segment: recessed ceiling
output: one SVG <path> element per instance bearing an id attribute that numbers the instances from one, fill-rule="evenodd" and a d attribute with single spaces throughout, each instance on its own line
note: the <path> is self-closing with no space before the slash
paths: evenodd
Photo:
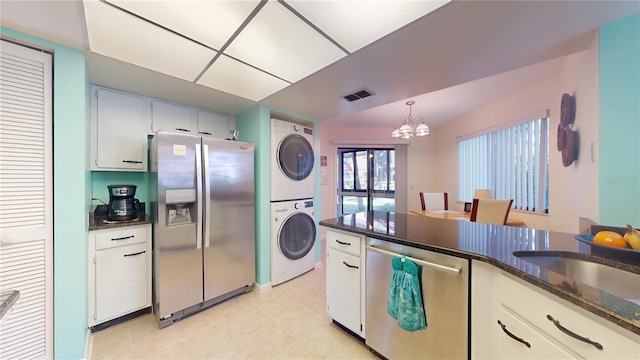
<path id="1" fill-rule="evenodd" d="M 184 36 L 216 49 L 220 49 L 247 18 L 260 2 L 259 0 L 229 1 L 154 1 L 106 0 L 110 3 L 159 25 L 163 26 Z"/>
<path id="2" fill-rule="evenodd" d="M 92 51 L 104 55 L 113 57 L 123 61 L 186 80 L 193 80 L 217 53 L 213 50 L 199 45 L 174 33 L 165 30 L 148 22 L 113 7 L 97 1 L 86 1 L 85 6 L 85 14 L 88 27 L 89 45 Z"/>
<path id="3" fill-rule="evenodd" d="M 394 31 L 448 3 L 450 0 L 441 0 L 419 1 L 287 1 L 286 3 L 344 47 L 350 54 Z"/>
<path id="4" fill-rule="evenodd" d="M 314 2 L 286 1 L 158 1 L 84 0 L 84 9 L 90 51 L 255 101 L 259 101 L 337 61 L 355 51 L 447 3 L 449 1 L 404 1 L 392 2 L 358 1 Z"/>
<path id="5" fill-rule="evenodd" d="M 342 11 L 333 10 L 321 16 L 312 6 L 334 6 L 334 1 L 290 1 L 275 3 L 306 19 L 350 54 L 293 83 L 248 65 L 239 59 L 224 55 L 220 52 L 243 24 L 247 26 L 266 4 L 259 1 L 112 1 L 111 5 L 123 7 L 122 12 L 143 11 L 136 6 L 154 4 L 142 17 L 151 25 L 163 22 L 164 29 L 172 28 L 176 35 L 208 49 L 206 66 L 215 59 L 207 71 L 199 73 L 200 80 L 179 78 L 193 76 L 197 71 L 190 69 L 177 76 L 90 51 L 84 3 L 80 1 L 0 0 L 0 21 L 3 38 L 15 31 L 28 36 L 17 35 L 22 41 L 40 43 L 29 35 L 85 52 L 91 83 L 236 116 L 256 106 L 263 94 L 274 92 L 259 102 L 285 112 L 343 126 L 393 126 L 406 112 L 406 100 L 416 100 L 414 112 L 424 117 L 431 125 L 459 115 L 460 110 L 481 106 L 494 95 L 509 93 L 516 83 L 523 87 L 548 72 L 535 70 L 540 66 L 549 69 L 545 62 L 590 48 L 599 27 L 640 13 L 638 1 L 597 0 L 589 1 L 460 1 L 454 0 L 360 48 L 332 31 L 342 25 L 349 30 L 366 27 L 365 36 L 371 31 L 366 24 L 342 14 L 352 4 L 427 4 L 431 1 L 335 1 L 343 5 Z M 342 97 L 364 88 L 376 94 L 350 103 Z M 114 46 L 128 46 L 137 33 L 120 34 Z M 251 72 L 259 73 L 274 82 L 261 82 L 265 88 L 258 87 Z M 209 23 L 225 23 L 226 31 L 207 32 Z M 142 44 L 163 55 L 162 42 L 152 38 L 153 44 Z M 189 63 L 188 54 L 168 51 L 166 60 L 175 56 Z M 237 6 L 216 9 L 208 14 L 202 8 L 232 4 Z M 171 67 L 160 59 L 153 66 Z M 228 60 L 238 61 L 237 67 L 225 65 Z M 338 24 L 323 24 L 325 16 Z M 119 24 L 108 24 L 115 34 Z M 246 91 L 247 97 L 232 94 Z M 202 64 L 188 65 L 195 68 Z"/>

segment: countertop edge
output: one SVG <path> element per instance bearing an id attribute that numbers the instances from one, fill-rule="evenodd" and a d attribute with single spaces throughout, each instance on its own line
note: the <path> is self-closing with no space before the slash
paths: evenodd
<path id="1" fill-rule="evenodd" d="M 631 320 L 616 313 L 605 309 L 594 303 L 577 297 L 559 288 L 537 278 L 519 269 L 515 268 L 496 259 L 491 257 L 450 248 L 417 243 L 400 238 L 353 228 L 338 226 L 332 223 L 327 223 L 320 220 L 319 225 L 329 228 L 349 232 L 418 248 L 455 256 L 472 260 L 478 260 L 490 264 L 523 280 L 539 288 L 555 295 L 563 299 L 621 327 L 633 333 L 640 335 L 640 327 L 633 324 Z"/>
<path id="2" fill-rule="evenodd" d="M 109 229 L 120 228 L 125 227 L 142 225 L 153 224 L 153 221 L 149 219 L 145 219 L 147 220 L 143 220 L 132 222 L 123 223 L 103 224 L 98 224 L 94 223 L 89 225 L 88 230 L 89 231 L 95 231 Z"/>

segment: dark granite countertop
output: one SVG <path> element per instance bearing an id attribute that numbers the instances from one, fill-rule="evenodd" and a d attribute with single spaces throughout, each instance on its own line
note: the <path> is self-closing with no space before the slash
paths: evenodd
<path id="1" fill-rule="evenodd" d="M 614 323 L 636 334 L 640 334 L 640 305 L 613 295 L 540 267 L 513 255 L 514 251 L 543 251 L 548 255 L 559 255 L 584 259 L 601 263 L 624 270 L 640 274 L 640 253 L 627 252 L 622 259 L 615 250 L 597 248 L 576 240 L 574 234 L 498 225 L 422 217 L 417 215 L 370 211 L 320 221 L 320 225 L 406 245 L 469 259 L 479 260 L 490 264 Z"/>
<path id="2" fill-rule="evenodd" d="M 89 231 L 108 229 L 130 226 L 149 224 L 153 224 L 153 221 L 143 213 L 139 214 L 138 218 L 133 220 L 117 222 L 108 222 L 106 216 L 95 216 L 90 212 L 89 221 Z"/>

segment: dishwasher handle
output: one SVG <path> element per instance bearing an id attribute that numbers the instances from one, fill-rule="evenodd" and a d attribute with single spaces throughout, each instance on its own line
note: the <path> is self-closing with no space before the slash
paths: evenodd
<path id="1" fill-rule="evenodd" d="M 452 267 L 438 264 L 419 259 L 414 258 L 405 256 L 405 258 L 419 265 L 451 273 L 458 275 L 462 272 L 460 267 Z M 400 257 L 404 256 L 404 255 L 374 247 L 367 244 L 366 249 L 377 253 L 394 257 Z"/>

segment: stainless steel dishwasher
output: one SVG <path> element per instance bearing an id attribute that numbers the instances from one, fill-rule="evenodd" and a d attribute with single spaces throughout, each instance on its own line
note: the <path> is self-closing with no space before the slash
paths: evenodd
<path id="1" fill-rule="evenodd" d="M 469 260 L 380 240 L 368 238 L 366 250 L 366 344 L 379 354 L 389 359 L 469 359 L 469 332 L 468 327 L 469 305 Z M 411 332 L 400 329 L 397 321 L 387 313 L 387 301 L 389 285 L 392 273 L 391 259 L 403 255 L 421 267 L 421 285 L 423 301 L 427 322 L 427 329 Z"/>

